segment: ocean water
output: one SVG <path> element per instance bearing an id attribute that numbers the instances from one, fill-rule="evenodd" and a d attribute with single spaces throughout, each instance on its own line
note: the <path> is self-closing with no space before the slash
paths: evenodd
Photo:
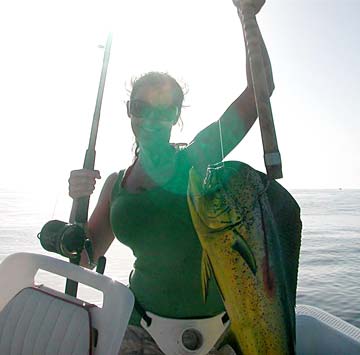
<path id="1" fill-rule="evenodd" d="M 323 309 L 343 319 L 360 328 L 360 190 L 292 190 L 291 192 L 300 205 L 302 213 L 303 230 L 297 296 L 297 303 L 312 305 Z M 46 252 L 41 247 L 37 235 L 43 225 L 50 219 L 60 219 L 52 210 L 51 203 L 42 201 L 35 193 L 0 188 L 0 261 L 10 254 L 25 251 L 45 254 L 60 258 L 58 255 Z M 107 265 L 105 274 L 126 284 L 134 261 L 134 257 L 129 249 L 115 241 L 107 253 Z M 64 279 L 41 272 L 37 280 L 57 289 L 63 290 L 65 283 Z M 102 297 L 99 293 L 87 288 L 80 288 L 78 296 L 91 302 L 100 303 Z"/>
<path id="2" fill-rule="evenodd" d="M 297 293 L 297 303 L 317 306 L 355 325 L 360 328 L 360 190 L 297 190 L 291 192 L 300 205 L 302 212 L 303 230 Z"/>

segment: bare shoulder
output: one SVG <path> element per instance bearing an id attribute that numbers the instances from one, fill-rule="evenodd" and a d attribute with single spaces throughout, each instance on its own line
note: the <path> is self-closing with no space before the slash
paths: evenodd
<path id="1" fill-rule="evenodd" d="M 113 187 L 118 176 L 118 174 L 119 173 L 115 172 L 111 174 L 107 177 L 107 178 L 104 184 L 104 188 L 106 186 L 110 186 L 111 188 Z"/>
<path id="2" fill-rule="evenodd" d="M 113 189 L 115 183 L 118 177 L 118 173 L 114 172 L 108 176 L 103 186 L 100 196 L 99 200 L 104 201 L 105 199 L 108 203 L 110 201 L 111 197 L 111 193 Z"/>

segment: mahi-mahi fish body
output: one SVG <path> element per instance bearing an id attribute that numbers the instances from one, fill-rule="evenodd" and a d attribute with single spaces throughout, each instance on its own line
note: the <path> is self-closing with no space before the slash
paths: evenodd
<path id="1" fill-rule="evenodd" d="M 206 299 L 207 283 L 213 273 L 223 298 L 225 307 L 231 322 L 230 331 L 236 351 L 245 355 L 268 354 L 295 354 L 295 303 L 297 276 L 301 232 L 300 209 L 290 194 L 275 181 L 268 181 L 265 175 L 240 162 L 230 161 L 214 166 L 210 166 L 204 179 L 193 168 L 190 172 L 189 181 L 188 202 L 193 222 L 203 249 L 202 274 L 204 299 Z"/>

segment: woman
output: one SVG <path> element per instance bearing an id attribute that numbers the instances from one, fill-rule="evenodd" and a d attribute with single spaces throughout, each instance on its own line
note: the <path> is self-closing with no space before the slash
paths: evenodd
<path id="1" fill-rule="evenodd" d="M 244 91 L 230 106 L 220 118 L 222 134 L 222 150 L 219 135 L 219 122 L 215 122 L 200 132 L 187 147 L 179 147 L 169 143 L 172 127 L 179 121 L 184 95 L 180 85 L 169 74 L 154 72 L 147 73 L 134 82 L 127 109 L 136 143 L 135 159 L 132 165 L 125 170 L 110 175 L 105 182 L 97 204 L 88 222 L 88 232 L 93 242 L 95 260 L 106 252 L 115 237 L 131 248 L 136 258 L 129 285 L 142 309 L 166 318 L 204 318 L 216 316 L 224 311 L 224 304 L 213 279 L 210 283 L 207 301 L 203 302 L 201 286 L 201 247 L 188 210 L 186 196 L 189 170 L 193 165 L 199 172 L 204 173 L 208 165 L 221 161 L 244 137 L 255 121 L 257 116 L 252 87 L 247 63 L 248 85 Z M 130 321 L 130 325 L 123 341 L 121 354 L 162 354 L 152 339 L 140 326 L 141 316 L 138 309 L 134 309 Z M 100 178 L 99 171 L 82 170 L 71 171 L 69 182 L 69 194 L 74 199 L 89 195 L 93 192 L 96 179 Z M 273 90 L 270 64 L 264 44 L 263 51 L 268 70 L 269 92 Z M 85 257 L 82 264 L 86 265 Z"/>

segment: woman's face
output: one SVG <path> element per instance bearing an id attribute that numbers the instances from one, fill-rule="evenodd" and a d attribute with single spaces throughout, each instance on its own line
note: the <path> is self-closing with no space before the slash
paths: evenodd
<path id="1" fill-rule="evenodd" d="M 179 108 L 173 105 L 173 91 L 170 83 L 165 83 L 161 86 L 145 86 L 139 89 L 130 102 L 129 113 L 131 120 L 131 124 L 133 132 L 139 145 L 144 147 L 148 146 L 159 145 L 163 143 L 168 143 L 170 139 L 171 131 L 172 126 L 177 122 Z"/>

